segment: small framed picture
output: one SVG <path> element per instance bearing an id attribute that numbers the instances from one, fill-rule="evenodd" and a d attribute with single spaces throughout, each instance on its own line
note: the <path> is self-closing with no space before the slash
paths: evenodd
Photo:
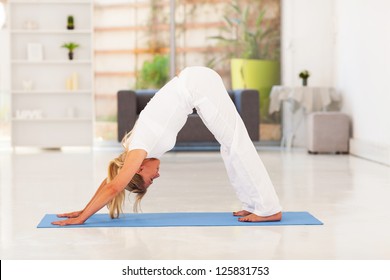
<path id="1" fill-rule="evenodd" d="M 27 48 L 27 57 L 28 61 L 42 61 L 43 59 L 43 48 L 42 44 L 36 43 L 28 43 Z"/>

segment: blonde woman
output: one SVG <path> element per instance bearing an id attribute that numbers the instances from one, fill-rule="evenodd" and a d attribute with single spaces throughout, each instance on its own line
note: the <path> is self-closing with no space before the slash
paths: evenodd
<path id="1" fill-rule="evenodd" d="M 282 217 L 281 208 L 278 198 L 268 174 L 248 134 L 244 124 L 227 92 L 219 75 L 214 71 L 205 67 L 188 67 L 157 92 L 141 113 L 131 133 L 126 136 L 123 141 L 125 150 L 121 155 L 110 162 L 108 176 L 101 184 L 94 196 L 83 210 L 57 215 L 69 219 L 53 222 L 53 224 L 60 225 L 82 224 L 92 215 L 107 205 L 110 211 L 110 216 L 115 219 L 121 211 L 126 190 L 138 194 L 134 207 L 136 211 L 140 201 L 154 180 L 159 177 L 159 158 L 174 147 L 177 135 L 186 122 L 188 115 L 192 113 L 195 107 L 202 120 L 221 145 L 221 153 L 230 180 L 242 205 L 242 210 L 232 214 L 240 217 L 238 221 L 247 222 L 280 221 Z"/>

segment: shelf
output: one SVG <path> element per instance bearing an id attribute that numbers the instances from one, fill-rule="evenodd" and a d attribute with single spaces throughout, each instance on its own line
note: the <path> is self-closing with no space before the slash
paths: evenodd
<path id="1" fill-rule="evenodd" d="M 58 95 L 79 96 L 92 95 L 92 90 L 76 90 L 72 91 L 62 90 L 35 90 L 31 91 L 27 90 L 14 90 L 13 89 L 12 94 L 17 95 Z"/>
<path id="2" fill-rule="evenodd" d="M 66 60 L 46 60 L 38 61 L 20 60 L 11 60 L 11 63 L 14 64 L 25 64 L 30 65 L 28 64 L 35 65 L 40 64 L 44 65 L 53 64 L 51 65 L 58 64 L 72 65 L 77 64 L 90 64 L 93 62 L 90 60 L 70 60 L 72 61 Z"/>
<path id="3" fill-rule="evenodd" d="M 50 118 L 32 119 L 24 119 L 12 118 L 12 121 L 15 122 L 55 122 L 92 122 L 93 120 L 89 118 Z"/>
<path id="4" fill-rule="evenodd" d="M 69 4 L 67 5 L 81 4 L 85 5 L 86 4 L 90 5 L 92 3 L 89 1 L 71 0 L 66 1 L 60 0 L 29 0 L 31 1 L 25 0 L 16 0 L 14 1 L 12 0 L 8 2 L 11 4 L 24 4 L 22 5 L 31 4 Z"/>
<path id="5" fill-rule="evenodd" d="M 93 145 L 95 115 L 94 102 L 93 43 L 93 0 L 9 0 L 10 37 L 11 45 L 10 51 L 11 119 L 11 137 L 13 146 L 56 147 Z M 75 40 L 83 47 L 75 51 L 75 56 L 73 60 L 68 59 L 68 50 L 59 47 L 65 42 Z M 72 30 L 66 29 L 68 15 L 73 15 L 76 19 L 76 29 Z M 40 44 L 40 48 L 33 48 L 30 43 Z M 33 85 L 30 90 L 25 90 L 29 84 Z M 78 90 L 66 90 L 73 87 Z M 29 58 L 39 58 L 36 60 L 29 60 Z M 77 81 L 73 78 L 77 75 Z"/>
<path id="6" fill-rule="evenodd" d="M 20 34 L 24 34 L 22 35 L 29 34 L 37 35 L 48 34 L 54 34 L 65 35 L 63 34 L 72 35 L 78 35 L 82 34 L 89 35 L 93 32 L 90 30 L 85 29 L 75 30 L 63 30 L 37 29 L 33 30 L 32 28 L 31 30 L 25 29 L 13 29 L 15 30 L 11 30 L 11 34 L 16 34 L 14 35 Z"/>

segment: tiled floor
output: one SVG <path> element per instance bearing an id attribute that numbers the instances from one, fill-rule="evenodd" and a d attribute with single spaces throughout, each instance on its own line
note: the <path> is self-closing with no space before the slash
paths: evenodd
<path id="1" fill-rule="evenodd" d="M 324 226 L 242 227 L 190 227 L 168 228 L 133 228 L 37 229 L 36 226 L 45 213 L 55 213 L 81 209 L 89 199 L 105 175 L 107 162 L 120 151 L 116 149 L 106 150 L 59 151 L 0 151 L 1 247 L 0 259 L 192 259 L 390 259 L 390 167 L 347 155 L 308 155 L 305 151 L 295 150 L 288 152 L 277 150 L 260 149 L 259 152 L 271 176 L 285 211 L 308 211 L 324 222 Z M 239 209 L 239 204 L 227 179 L 222 160 L 217 152 L 170 152 L 162 158 L 161 175 L 143 201 L 143 212 L 204 211 L 231 211 Z M 131 211 L 131 203 L 127 203 L 126 211 Z"/>

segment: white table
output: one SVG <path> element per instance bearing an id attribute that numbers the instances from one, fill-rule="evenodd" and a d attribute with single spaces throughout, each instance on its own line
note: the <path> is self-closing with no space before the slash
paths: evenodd
<path id="1" fill-rule="evenodd" d="M 282 106 L 282 140 L 281 145 L 290 148 L 294 145 L 301 146 L 305 146 L 305 118 L 307 114 L 317 111 L 328 111 L 330 106 L 334 106 L 339 107 L 341 100 L 341 96 L 334 88 L 328 87 L 298 87 L 274 86 L 271 91 L 270 96 L 269 114 L 270 114 L 280 111 Z"/>

